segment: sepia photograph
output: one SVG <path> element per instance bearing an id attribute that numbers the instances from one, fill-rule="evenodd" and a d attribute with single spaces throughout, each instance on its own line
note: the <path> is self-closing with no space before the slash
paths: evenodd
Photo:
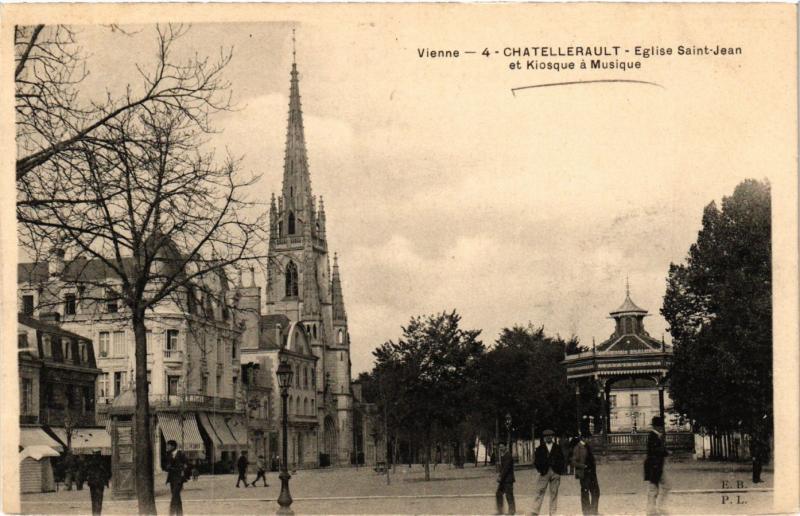
<path id="1" fill-rule="evenodd" d="M 3 210 L 0 227 L 3 299 L 3 511 L 18 514 L 787 514 L 800 510 L 798 487 L 798 168 L 797 9 L 791 4 L 348 4 L 5 6 L 2 27 Z"/>

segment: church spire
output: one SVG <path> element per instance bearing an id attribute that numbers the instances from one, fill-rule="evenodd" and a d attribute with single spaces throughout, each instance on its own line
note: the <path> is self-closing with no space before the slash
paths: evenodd
<path id="1" fill-rule="evenodd" d="M 292 40 L 293 44 L 293 59 L 290 77 L 289 112 L 288 116 L 283 179 L 282 204 L 287 216 L 286 234 L 303 235 L 302 225 L 311 224 L 311 189 L 306 147 L 305 141 L 298 73 L 296 61 L 295 39 L 293 30 Z"/>
<path id="2" fill-rule="evenodd" d="M 335 252 L 334 257 L 332 280 L 332 293 L 333 315 L 333 320 L 338 321 L 346 321 L 346 314 L 345 310 L 338 264 L 338 257 Z"/>

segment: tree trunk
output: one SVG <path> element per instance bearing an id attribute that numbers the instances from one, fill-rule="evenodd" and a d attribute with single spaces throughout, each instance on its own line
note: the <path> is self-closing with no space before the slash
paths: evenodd
<path id="1" fill-rule="evenodd" d="M 430 440 L 427 438 L 424 444 L 425 450 L 424 458 L 425 464 L 424 463 L 425 477 L 425 481 L 430 481 Z"/>
<path id="2" fill-rule="evenodd" d="M 140 514 L 156 515 L 156 510 L 154 492 L 154 476 L 152 438 L 150 424 L 149 401 L 149 391 L 147 381 L 147 367 L 146 330 L 143 311 L 133 313 L 133 324 L 135 339 L 135 392 L 136 396 L 135 415 L 135 485 L 137 494 L 138 510 Z"/>

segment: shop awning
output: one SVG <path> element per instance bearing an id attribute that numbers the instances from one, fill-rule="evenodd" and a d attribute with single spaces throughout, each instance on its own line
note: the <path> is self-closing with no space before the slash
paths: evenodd
<path id="1" fill-rule="evenodd" d="M 204 454 L 205 449 L 196 420 L 194 412 L 181 415 L 182 414 L 163 412 L 159 412 L 157 416 L 158 418 L 158 423 L 165 440 L 174 440 L 178 445 L 179 449 L 185 452 L 198 452 Z"/>
<path id="2" fill-rule="evenodd" d="M 238 448 L 239 444 L 234 436 L 226 424 L 223 416 L 219 414 L 209 414 L 209 419 L 215 431 L 221 440 L 222 442 L 222 450 L 234 450 Z"/>
<path id="3" fill-rule="evenodd" d="M 34 428 L 20 428 L 20 445 L 24 448 L 39 445 L 47 446 L 57 451 L 63 451 L 63 446 L 50 436 L 41 428 L 36 427 Z"/>
<path id="4" fill-rule="evenodd" d="M 91 454 L 95 450 L 100 450 L 102 455 L 111 455 L 111 439 L 109 434 L 105 428 L 77 428 L 72 430 L 71 439 L 71 448 L 74 454 Z M 50 427 L 51 430 L 66 448 L 67 438 L 67 433 L 65 428 L 55 427 Z"/>
<path id="5" fill-rule="evenodd" d="M 200 412 L 198 415 L 200 422 L 203 427 L 214 442 L 214 446 L 220 451 L 229 451 L 236 450 L 238 445 L 224 421 L 220 415 L 210 414 Z"/>
<path id="6" fill-rule="evenodd" d="M 248 442 L 247 428 L 245 422 L 241 416 L 232 416 L 227 422 L 229 428 L 235 439 L 240 445 L 247 446 Z"/>

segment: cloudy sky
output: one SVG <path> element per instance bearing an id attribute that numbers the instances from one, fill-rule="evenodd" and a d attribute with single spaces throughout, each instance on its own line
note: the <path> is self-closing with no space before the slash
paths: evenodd
<path id="1" fill-rule="evenodd" d="M 239 110 L 217 117 L 214 146 L 244 157 L 243 170 L 263 174 L 254 194 L 264 199 L 280 191 L 292 53 L 291 28 L 297 29 L 297 57 L 313 191 L 325 197 L 329 250 L 338 252 L 351 334 L 353 374 L 371 367 L 371 349 L 388 339 L 396 339 L 410 316 L 457 308 L 466 327 L 482 329 L 484 342 L 492 343 L 502 327 L 518 324 L 543 325 L 548 333 L 601 342 L 613 331 L 607 313 L 623 302 L 627 275 L 634 301 L 652 313 L 645 326 L 658 339 L 667 329 L 659 314 L 669 263 L 683 260 L 698 231 L 703 205 L 729 194 L 744 177 L 765 178 L 785 171 L 786 158 L 767 151 L 786 139 L 780 130 L 790 92 L 783 87 L 780 57 L 770 53 L 770 41 L 747 36 L 746 23 L 768 25 L 763 35 L 786 30 L 773 16 L 752 20 L 732 10 L 664 11 L 655 26 L 652 12 L 608 6 L 581 17 L 575 7 L 539 6 L 506 11 L 493 23 L 486 23 L 486 11 L 429 7 L 425 17 L 399 6 L 396 10 L 342 9 L 328 18 L 305 9 L 274 23 L 195 24 L 180 44 L 180 51 L 212 56 L 231 46 L 235 55 L 226 72 Z M 640 71 L 537 72 L 508 70 L 508 58 L 474 55 L 452 60 L 422 60 L 416 55 L 419 47 L 472 50 L 510 46 L 575 44 L 627 46 L 697 44 L 743 46 L 744 55 L 731 58 L 676 57 L 645 60 Z M 106 28 L 81 28 L 79 38 L 92 59 L 91 88 L 115 88 L 135 79 L 134 63 L 150 63 L 154 52 L 153 27 L 135 27 L 136 33 L 125 37 Z M 510 92 L 510 88 L 548 82 L 616 78 L 641 79 L 662 85 L 590 84 Z"/>

